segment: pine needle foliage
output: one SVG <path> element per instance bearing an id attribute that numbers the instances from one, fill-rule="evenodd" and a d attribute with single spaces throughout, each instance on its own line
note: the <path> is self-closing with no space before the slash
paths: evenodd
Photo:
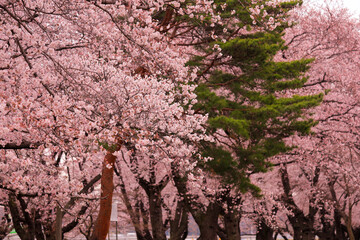
<path id="1" fill-rule="evenodd" d="M 221 176 L 224 181 L 234 185 L 242 192 L 251 191 L 255 194 L 259 194 L 259 189 L 250 182 L 249 176 L 254 173 L 267 171 L 272 165 L 268 158 L 290 150 L 295 146 L 287 146 L 284 141 L 288 137 L 296 133 L 302 135 L 310 134 L 312 128 L 316 123 L 308 114 L 310 110 L 321 103 L 323 94 L 307 95 L 301 94 L 301 90 L 308 79 L 306 73 L 313 59 L 301 59 L 294 61 L 282 62 L 274 61 L 275 55 L 287 48 L 282 38 L 284 30 L 292 25 L 286 21 L 287 13 L 302 1 L 293 1 L 282 3 L 276 7 L 271 7 L 268 0 L 259 1 L 243 0 L 215 0 L 216 11 L 223 18 L 222 23 L 211 24 L 204 18 L 202 25 L 196 20 L 197 27 L 202 28 L 203 38 L 198 42 L 207 43 L 196 46 L 199 53 L 190 60 L 186 65 L 198 68 L 198 86 L 196 90 L 198 101 L 196 111 L 208 114 L 209 133 L 215 137 L 217 143 L 203 143 L 204 155 L 213 158 L 201 167 Z M 260 15 L 267 10 L 267 16 L 256 18 L 250 16 L 251 11 L 259 5 Z M 272 16 L 278 24 L 274 29 L 265 25 Z M 239 29 L 247 29 L 246 33 L 241 34 Z M 209 38 L 210 33 L 217 36 L 213 39 Z"/>

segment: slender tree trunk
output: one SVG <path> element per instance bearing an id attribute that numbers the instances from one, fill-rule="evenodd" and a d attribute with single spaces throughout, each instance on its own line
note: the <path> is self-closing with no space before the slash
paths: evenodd
<path id="1" fill-rule="evenodd" d="M 55 240 L 62 240 L 62 212 L 60 207 L 58 205 L 56 208 L 56 212 L 55 229 Z"/>
<path id="2" fill-rule="evenodd" d="M 300 223 L 295 224 L 295 227 L 293 224 L 294 232 L 294 240 L 315 240 L 315 232 L 313 228 L 311 226 L 313 225 L 308 226 L 308 223 L 304 222 L 300 222 Z"/>
<path id="3" fill-rule="evenodd" d="M 293 224 L 292 224 L 294 231 L 294 240 L 315 240 L 315 232 L 312 226 L 313 226 L 313 223 L 306 222 L 309 221 L 305 218 L 303 219 L 299 219 L 297 223 Z"/>
<path id="4" fill-rule="evenodd" d="M 309 211 L 308 215 L 305 215 L 304 211 L 298 207 L 293 198 L 291 192 L 292 187 L 291 186 L 288 172 L 286 167 L 280 169 L 280 174 L 284 192 L 283 200 L 287 208 L 292 211 L 294 215 L 288 215 L 289 222 L 293 228 L 293 235 L 294 240 L 315 240 L 315 235 L 314 222 L 315 216 L 318 210 L 317 208 L 309 207 Z M 317 184 L 320 169 L 316 168 L 314 174 L 315 176 L 312 180 L 312 184 L 315 185 Z M 314 200 L 312 197 L 309 201 L 310 205 Z"/>
<path id="5" fill-rule="evenodd" d="M 293 239 L 296 240 L 301 240 L 301 229 L 300 227 L 293 224 L 292 223 L 293 231 Z"/>
<path id="6" fill-rule="evenodd" d="M 352 228 L 351 219 L 346 219 L 346 226 L 348 234 L 349 240 L 355 240 L 355 238 Z"/>
<path id="7" fill-rule="evenodd" d="M 93 233 L 90 240 L 106 240 L 106 237 L 109 231 L 110 224 L 110 220 L 112 204 L 112 199 L 114 187 L 113 181 L 114 165 L 116 158 L 113 154 L 113 152 L 108 151 L 104 159 L 102 170 L 101 183 L 101 191 L 100 208 L 97 220 L 95 224 Z"/>
<path id="8" fill-rule="evenodd" d="M 53 240 L 53 239 L 55 240 L 55 236 L 54 235 L 49 238 L 46 237 L 43 230 L 44 228 L 44 226 L 39 222 L 41 221 L 36 221 L 35 226 L 35 232 L 36 240 Z M 38 217 L 40 217 L 39 215 Z"/>
<path id="9" fill-rule="evenodd" d="M 337 239 L 333 231 L 332 230 L 326 231 L 325 229 L 321 231 L 322 232 L 317 233 L 317 235 L 319 238 L 319 240 L 337 240 Z"/>
<path id="10" fill-rule="evenodd" d="M 143 199 L 140 199 L 138 195 L 134 195 L 135 201 L 136 203 L 132 206 L 130 198 L 125 186 L 125 183 L 122 174 L 121 167 L 117 164 L 118 170 L 117 174 L 121 183 L 119 185 L 122 196 L 122 199 L 126 207 L 127 212 L 130 217 L 133 226 L 135 230 L 136 234 L 138 240 L 153 240 L 152 236 L 149 229 L 149 215 L 148 211 L 144 209 Z"/>
<path id="11" fill-rule="evenodd" d="M 323 227 L 320 232 L 319 230 L 316 234 L 319 238 L 319 240 L 336 240 L 338 239 L 335 234 L 334 230 L 334 226 L 328 225 L 326 224 L 325 226 L 323 223 Z"/>

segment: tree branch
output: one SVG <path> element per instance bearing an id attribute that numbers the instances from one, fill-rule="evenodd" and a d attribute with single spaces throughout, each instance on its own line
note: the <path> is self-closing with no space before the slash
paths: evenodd
<path id="1" fill-rule="evenodd" d="M 12 150 L 19 149 L 36 149 L 43 143 L 37 142 L 33 142 L 23 141 L 19 144 L 13 143 L 8 143 L 4 145 L 0 145 L 0 149 L 14 149 Z"/>

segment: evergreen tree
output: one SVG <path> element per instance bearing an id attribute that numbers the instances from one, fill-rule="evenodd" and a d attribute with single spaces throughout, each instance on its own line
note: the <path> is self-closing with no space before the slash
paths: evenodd
<path id="1" fill-rule="evenodd" d="M 317 123 L 310 118 L 307 111 L 321 102 L 323 94 L 311 95 L 301 94 L 301 89 L 307 81 L 306 72 L 313 59 L 301 59 L 294 61 L 283 62 L 275 61 L 276 55 L 287 48 L 282 38 L 284 30 L 292 25 L 286 21 L 287 12 L 295 7 L 300 1 L 293 1 L 276 4 L 272 1 L 249 1 L 217 0 L 214 5 L 217 13 L 221 17 L 221 21 L 214 23 L 203 21 L 203 38 L 198 41 L 208 43 L 195 45 L 198 52 L 187 65 L 198 67 L 199 73 L 197 93 L 198 97 L 197 111 L 209 114 L 209 129 L 215 138 L 217 144 L 204 143 L 204 154 L 213 158 L 204 167 L 221 175 L 226 183 L 234 184 L 243 192 L 250 190 L 256 193 L 260 190 L 249 181 L 249 174 L 267 171 L 272 164 L 266 159 L 289 150 L 294 146 L 287 146 L 283 140 L 294 134 L 309 134 L 311 127 Z"/>
<path id="2" fill-rule="evenodd" d="M 216 234 L 223 239 L 240 239 L 239 223 L 241 218 L 241 204 L 244 196 L 238 192 L 250 192 L 256 196 L 260 196 L 260 189 L 250 182 L 250 174 L 268 171 L 272 165 L 269 159 L 275 155 L 289 151 L 294 147 L 286 144 L 286 138 L 294 134 L 310 134 L 311 128 L 317 123 L 311 119 L 309 110 L 321 103 L 323 94 L 310 95 L 303 92 L 303 87 L 307 80 L 306 72 L 314 59 L 301 59 L 293 61 L 276 61 L 277 57 L 286 47 L 283 37 L 285 29 L 293 26 L 287 20 L 287 14 L 302 1 L 238 0 L 217 0 L 213 2 L 189 0 L 181 2 L 180 6 L 170 7 L 164 13 L 156 15 L 161 19 L 161 31 L 169 31 L 169 36 L 186 48 L 193 57 L 186 64 L 197 70 L 196 91 L 198 102 L 194 107 L 196 112 L 208 114 L 208 133 L 214 137 L 215 142 L 202 142 L 203 155 L 211 157 L 210 161 L 200 163 L 201 167 L 217 175 L 221 181 L 223 188 L 215 189 L 214 194 L 208 197 L 207 201 L 201 202 L 200 197 L 193 193 L 179 172 L 172 173 L 180 195 L 184 197 L 185 201 L 201 232 L 199 240 L 208 240 L 217 239 Z M 182 14 L 198 4 L 212 4 L 213 13 L 205 11 L 190 15 Z M 223 224 L 219 225 L 219 217 Z"/>

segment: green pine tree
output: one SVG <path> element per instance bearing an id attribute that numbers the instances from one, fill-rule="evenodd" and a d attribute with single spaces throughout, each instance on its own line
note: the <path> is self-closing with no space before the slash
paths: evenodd
<path id="1" fill-rule="evenodd" d="M 214 135 L 221 144 L 203 143 L 204 155 L 214 158 L 201 166 L 220 175 L 226 183 L 234 184 L 241 192 L 250 191 L 257 194 L 260 190 L 249 181 L 249 174 L 268 171 L 272 164 L 267 160 L 273 156 L 288 151 L 294 146 L 288 146 L 284 143 L 284 139 L 294 134 L 309 134 L 311 129 L 316 123 L 313 119 L 309 118 L 308 110 L 320 104 L 323 94 L 307 95 L 293 94 L 289 93 L 300 93 L 307 80 L 306 73 L 313 59 L 301 59 L 296 61 L 282 62 L 274 62 L 275 55 L 287 48 L 282 38 L 284 30 L 291 26 L 286 20 L 287 12 L 302 2 L 296 1 L 284 3 L 275 8 L 267 5 L 268 0 L 259 1 L 255 4 L 250 0 L 215 0 L 216 12 L 223 18 L 222 23 L 213 24 L 205 17 L 203 21 L 188 19 L 201 28 L 203 35 L 197 35 L 199 44 L 195 44 L 199 54 L 191 59 L 187 64 L 198 68 L 198 84 L 197 93 L 199 102 L 196 106 L 196 111 L 209 114 L 209 133 Z M 261 11 L 258 18 L 251 18 L 251 12 L 257 5 Z M 272 16 L 278 24 L 275 28 L 265 24 Z M 216 133 L 220 128 L 226 135 L 220 138 Z M 247 29 L 246 33 L 240 34 L 241 29 Z M 215 40 L 210 37 L 211 33 L 217 36 Z M 265 10 L 268 15 L 261 18 Z M 220 52 L 214 48 L 221 48 Z"/>

